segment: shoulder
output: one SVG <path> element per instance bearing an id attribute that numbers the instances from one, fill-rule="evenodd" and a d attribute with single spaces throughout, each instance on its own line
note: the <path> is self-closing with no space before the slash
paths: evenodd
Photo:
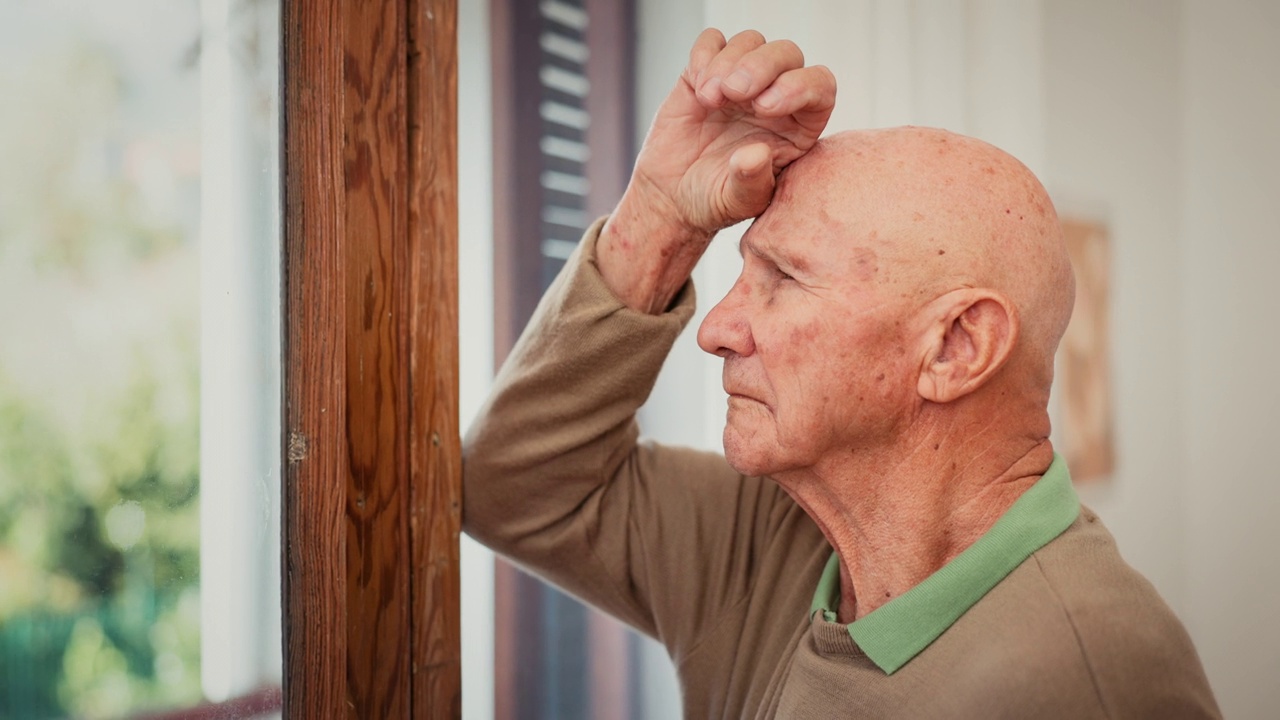
<path id="1" fill-rule="evenodd" d="M 1063 534 L 1030 557 L 1018 573 L 1032 596 L 1029 603 L 1045 616 L 1054 616 L 1064 636 L 1056 651 L 1060 662 L 1080 664 L 1106 715 L 1110 717 L 1216 717 L 1218 712 L 1200 661 L 1188 632 L 1152 584 L 1122 559 L 1111 535 L 1092 511 L 1083 507 L 1079 518 Z"/>

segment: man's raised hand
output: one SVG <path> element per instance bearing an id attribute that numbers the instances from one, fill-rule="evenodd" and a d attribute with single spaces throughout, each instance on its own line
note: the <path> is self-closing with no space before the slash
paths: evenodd
<path id="1" fill-rule="evenodd" d="M 763 213 L 771 200 L 777 173 L 812 148 L 825 127 L 835 103 L 835 79 L 824 66 L 805 66 L 802 51 L 787 40 L 767 42 L 759 32 L 745 31 L 728 40 L 716 29 L 705 30 L 695 41 L 687 67 L 657 113 L 641 151 L 626 193 L 601 235 L 596 261 L 606 282 L 624 302 L 634 308 L 655 313 L 666 308 L 717 230 Z"/>
<path id="2" fill-rule="evenodd" d="M 707 29 L 696 40 L 687 68 L 658 112 L 637 162 L 632 182 L 665 194 L 679 218 L 691 230 L 711 233 L 761 213 L 770 201 L 777 172 L 812 148 L 829 120 L 835 101 L 835 79 L 825 66 L 805 67 L 802 51 L 788 39 L 769 42 L 757 31 L 745 31 L 726 41 L 720 30 Z"/>

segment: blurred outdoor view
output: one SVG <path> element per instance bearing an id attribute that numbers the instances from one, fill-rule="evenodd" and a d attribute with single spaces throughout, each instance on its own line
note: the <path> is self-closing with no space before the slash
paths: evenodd
<path id="1" fill-rule="evenodd" d="M 0 3 L 0 427 L 0 719 L 128 717 L 143 712 L 221 702 L 279 681 L 278 484 L 278 240 L 276 155 L 278 4 L 259 0 L 6 0 Z"/>

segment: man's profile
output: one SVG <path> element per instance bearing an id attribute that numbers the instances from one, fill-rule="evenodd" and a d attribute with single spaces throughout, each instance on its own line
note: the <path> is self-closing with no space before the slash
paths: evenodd
<path id="1" fill-rule="evenodd" d="M 655 118 L 627 190 L 613 214 L 594 226 L 547 295 L 496 381 L 494 393 L 464 443 L 465 529 L 478 539 L 664 643 L 678 668 L 687 718 L 970 717 L 1217 717 L 1217 708 L 1189 636 L 1149 583 L 1125 564 L 1096 516 L 1081 506 L 1049 439 L 1048 402 L 1054 355 L 1071 314 L 1074 284 L 1058 220 L 1044 188 L 1020 162 L 986 143 L 938 129 L 902 128 L 839 133 L 820 140 L 835 101 L 835 80 L 823 66 L 805 66 L 799 47 L 746 31 L 731 39 L 709 29 L 696 40 L 689 64 Z M 743 272 L 698 329 L 699 346 L 722 359 L 728 409 L 723 456 L 638 441 L 635 419 L 675 338 L 693 314 L 692 270 L 717 230 L 755 217 L 741 244 Z"/>

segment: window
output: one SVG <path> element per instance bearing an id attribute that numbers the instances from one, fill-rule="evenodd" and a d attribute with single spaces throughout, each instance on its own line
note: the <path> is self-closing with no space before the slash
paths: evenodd
<path id="1" fill-rule="evenodd" d="M 0 108 L 4 163 L 0 168 L 0 556 L 0 717 L 164 717 L 328 717 L 339 707 L 361 717 L 458 716 L 457 570 L 459 503 L 456 377 L 454 1 L 124 0 L 114 3 L 55 0 L 4 4 L 0 12 L 0 82 L 9 102 Z"/>
<path id="2" fill-rule="evenodd" d="M 276 167 L 278 4 L 269 0 L 190 3 L 132 0 L 110 3 L 67 1 L 5 3 L 0 11 L 0 88 L 8 99 L 0 113 L 0 335 L 0 513 L 0 717 L 121 717 L 148 711 L 225 703 L 251 718 L 280 706 L 278 411 L 279 363 Z"/>

